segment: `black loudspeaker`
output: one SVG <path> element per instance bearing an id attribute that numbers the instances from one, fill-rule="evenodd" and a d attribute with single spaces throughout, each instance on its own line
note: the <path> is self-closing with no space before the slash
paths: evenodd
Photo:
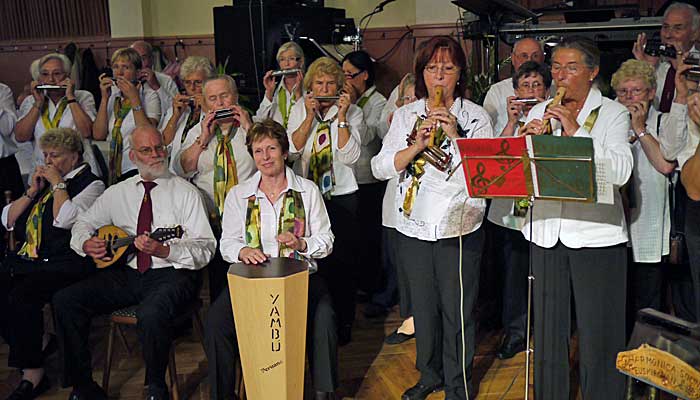
<path id="1" fill-rule="evenodd" d="M 281 45 L 290 40 L 290 35 L 296 38 L 309 36 L 319 43 L 331 43 L 340 41 L 334 34 L 336 21 L 345 21 L 345 10 L 319 7 L 306 7 L 284 4 L 264 4 L 264 2 L 251 1 L 239 4 L 214 8 L 214 24 L 216 63 L 222 65 L 226 64 L 226 73 L 231 74 L 236 78 L 240 93 L 249 97 L 256 108 L 264 92 L 262 77 L 267 70 L 276 69 L 276 52 Z M 320 55 L 320 51 L 315 51 L 310 44 L 301 43 L 305 53 L 307 66 Z"/>

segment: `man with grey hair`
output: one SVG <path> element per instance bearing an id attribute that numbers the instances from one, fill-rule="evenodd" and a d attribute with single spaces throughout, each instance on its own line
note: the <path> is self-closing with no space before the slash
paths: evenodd
<path id="1" fill-rule="evenodd" d="M 173 322 L 198 295 L 201 282 L 200 270 L 210 262 L 216 250 L 216 240 L 207 221 L 205 209 L 199 191 L 185 180 L 172 174 L 168 170 L 166 152 L 160 133 L 151 126 L 141 125 L 135 128 L 128 139 L 131 143 L 129 156 L 138 169 L 137 175 L 109 187 L 88 210 L 80 214 L 72 229 L 70 245 L 77 254 L 107 261 L 109 256 L 105 240 L 94 235 L 95 230 L 105 225 L 116 225 L 134 237 L 136 256 L 117 268 L 101 269 L 89 278 L 59 291 L 53 298 L 58 340 L 63 358 L 64 383 L 73 387 L 69 400 L 107 400 L 106 392 L 92 379 L 92 363 L 87 339 L 92 317 L 133 305 L 138 322 L 137 327 L 146 367 L 147 400 L 170 399 L 164 379 L 173 338 Z M 149 233 L 159 227 L 182 226 L 183 236 L 165 244 L 151 237 Z"/>
<path id="2" fill-rule="evenodd" d="M 90 166 L 92 172 L 98 176 L 102 176 L 89 140 L 92 136 L 93 123 L 97 113 L 94 98 L 90 92 L 83 90 L 77 90 L 75 82 L 70 76 L 71 62 L 65 55 L 57 53 L 50 53 L 41 57 L 36 63 L 36 71 L 34 71 L 34 62 L 30 70 L 32 74 L 37 73 L 37 77 L 31 84 L 31 96 L 27 96 L 20 105 L 19 116 L 15 130 L 15 139 L 20 143 L 32 141 L 38 143 L 39 139 L 48 129 L 60 127 L 71 128 L 79 132 L 83 139 L 83 158 Z M 44 157 L 39 146 L 34 147 L 30 177 L 37 166 L 44 164 Z M 51 87 L 48 89 L 37 89 L 41 87 Z"/>
<path id="3" fill-rule="evenodd" d="M 205 80 L 202 88 L 204 100 L 202 111 L 206 114 L 201 122 L 192 128 L 183 144 L 179 153 L 173 156 L 171 167 L 177 174 L 191 180 L 202 192 L 212 225 L 218 237 L 223 212 L 225 197 L 233 186 L 246 180 L 256 172 L 255 164 L 246 147 L 246 135 L 252 124 L 251 116 L 238 103 L 238 93 L 234 79 L 227 75 L 221 75 Z M 208 269 L 210 278 L 210 295 L 213 302 L 226 284 L 226 264 L 221 263 L 219 255 Z M 220 114 L 223 110 L 231 111 L 225 115 Z"/>
<path id="4" fill-rule="evenodd" d="M 138 79 L 144 81 L 147 86 L 158 94 L 161 104 L 161 109 L 164 115 L 166 111 L 171 107 L 173 99 L 179 92 L 177 85 L 169 75 L 153 70 L 153 49 L 150 43 L 142 40 L 139 40 L 132 43 L 130 47 L 137 51 L 141 57 L 142 64 Z"/>
<path id="5" fill-rule="evenodd" d="M 512 79 L 510 77 L 492 85 L 486 95 L 483 106 L 491 118 L 492 125 L 494 132 L 501 132 L 508 122 L 507 107 L 507 98 L 515 95 Z M 534 38 L 527 37 L 517 40 L 513 47 L 511 55 L 511 60 L 513 71 L 517 71 L 524 62 L 533 61 L 540 63 L 544 63 L 544 53 L 541 44 Z"/>

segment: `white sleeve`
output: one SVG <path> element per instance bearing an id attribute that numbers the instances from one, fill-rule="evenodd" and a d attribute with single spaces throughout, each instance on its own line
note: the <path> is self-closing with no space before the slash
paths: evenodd
<path id="1" fill-rule="evenodd" d="M 223 259 L 230 263 L 239 262 L 239 254 L 242 249 L 247 246 L 244 229 L 245 211 L 241 209 L 238 199 L 237 191 L 233 190 L 226 196 L 222 221 L 222 233 L 220 243 L 220 251 Z"/>
<path id="2" fill-rule="evenodd" d="M 342 149 L 339 146 L 337 153 L 338 161 L 346 165 L 350 166 L 356 163 L 359 158 L 361 151 L 361 136 L 363 131 L 367 129 L 366 127 L 361 109 L 355 105 L 351 105 L 347 114 L 347 123 L 349 124 L 350 136 L 348 141 Z M 337 123 L 333 125 L 337 127 Z"/>
<path id="3" fill-rule="evenodd" d="M 660 149 L 664 159 L 671 161 L 676 159 L 685 146 L 688 139 L 688 116 L 687 105 L 682 105 L 674 102 L 671 106 L 670 112 L 662 114 L 660 130 L 658 133 Z"/>
<path id="4" fill-rule="evenodd" d="M 402 107 L 395 112 L 391 125 L 387 134 L 384 138 L 382 147 L 379 153 L 371 159 L 372 174 L 379 180 L 387 180 L 398 176 L 401 171 L 397 171 L 395 168 L 394 160 L 397 153 L 407 147 L 406 139 L 412 128 L 408 126 L 406 120 L 409 116 L 406 108 Z"/>
<path id="5" fill-rule="evenodd" d="M 65 201 L 61 206 L 57 215 L 54 217 L 53 226 L 58 228 L 67 229 L 71 229 L 77 218 L 80 213 L 86 211 L 105 190 L 105 186 L 102 181 L 96 180 L 89 185 L 74 197 Z"/>
<path id="6" fill-rule="evenodd" d="M 277 97 L 275 93 L 271 102 L 264 94 L 262 100 L 253 118 L 254 122 L 260 122 L 264 120 L 270 116 L 270 112 L 272 108 L 275 104 Z"/>
<path id="7" fill-rule="evenodd" d="M 308 216 L 310 236 L 304 238 L 307 244 L 307 251 L 301 254 L 308 257 L 316 259 L 326 257 L 331 253 L 333 248 L 334 236 L 331 230 L 331 225 L 324 202 L 318 187 L 309 185 L 306 189 L 310 192 L 309 216 Z"/>
<path id="8" fill-rule="evenodd" d="M 71 237 L 70 246 L 79 255 L 84 256 L 83 247 L 84 242 L 90 239 L 98 228 L 107 225 L 114 224 L 111 215 L 115 206 L 111 202 L 117 199 L 116 193 L 119 187 L 117 186 L 112 186 L 96 199 L 90 208 L 85 211 L 78 214 L 71 230 Z"/>
<path id="9" fill-rule="evenodd" d="M 184 193 L 177 193 L 176 195 L 182 198 L 181 204 L 185 207 L 179 211 L 181 218 L 180 223 L 186 230 L 185 234 L 182 239 L 178 240 L 173 243 L 169 244 L 170 250 L 169 254 L 165 259 L 173 264 L 173 267 L 182 269 L 197 270 L 203 268 L 213 259 L 216 249 L 216 240 L 211 229 L 203 201 L 201 196 L 198 190 L 192 186 Z"/>
<path id="10" fill-rule="evenodd" d="M 13 133 L 15 125 L 17 121 L 17 116 L 15 110 L 15 106 L 13 94 L 10 88 L 3 84 L 0 84 L 0 135 L 9 136 Z"/>
<path id="11" fill-rule="evenodd" d="M 483 103 L 483 107 L 489 115 L 494 127 L 497 122 L 499 111 L 499 103 L 497 91 L 495 85 L 492 85 L 489 89 L 487 93 Z"/>
<path id="12" fill-rule="evenodd" d="M 76 98 L 80 105 L 83 110 L 93 122 L 96 117 L 97 112 L 94 97 L 91 92 L 81 90 L 76 93 Z"/>
<path id="13" fill-rule="evenodd" d="M 160 122 L 161 112 L 161 102 L 158 94 L 154 91 L 149 88 L 143 91 L 143 107 L 147 117 L 155 120 Z"/>
<path id="14" fill-rule="evenodd" d="M 304 102 L 297 102 L 292 108 L 289 118 L 288 123 L 287 130 L 289 141 L 290 147 L 289 151 L 291 155 L 297 155 L 303 153 L 304 147 L 297 149 L 294 144 L 292 138 L 293 133 L 299 128 L 306 117 L 306 111 L 305 107 Z"/>

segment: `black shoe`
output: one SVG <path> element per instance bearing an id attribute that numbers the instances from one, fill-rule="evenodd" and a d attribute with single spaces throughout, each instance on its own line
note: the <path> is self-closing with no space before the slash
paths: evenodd
<path id="1" fill-rule="evenodd" d="M 31 400 L 37 397 L 46 391 L 50 388 L 50 382 L 45 374 L 35 388 L 32 383 L 27 380 L 22 380 L 14 391 L 7 398 L 7 400 Z"/>
<path id="2" fill-rule="evenodd" d="M 146 400 L 169 400 L 170 398 L 167 388 L 152 384 L 149 384 L 148 393 Z"/>
<path id="3" fill-rule="evenodd" d="M 395 345 L 400 344 L 409 340 L 415 338 L 415 334 L 408 335 L 403 333 L 399 333 L 397 328 L 395 331 L 385 338 L 385 343 L 389 345 Z"/>
<path id="4" fill-rule="evenodd" d="M 315 398 L 315 400 L 336 400 L 337 398 L 335 392 L 324 392 L 316 391 Z"/>
<path id="5" fill-rule="evenodd" d="M 414 386 L 405 391 L 402 395 L 401 400 L 423 400 L 432 393 L 442 391 L 443 389 L 443 384 L 439 383 L 430 385 L 424 385 L 419 382 Z"/>
<path id="6" fill-rule="evenodd" d="M 526 344 L 524 338 L 506 335 L 503 340 L 496 354 L 498 358 L 502 360 L 509 359 L 513 357 L 518 353 L 524 351 L 526 348 Z"/>
<path id="7" fill-rule="evenodd" d="M 74 387 L 69 396 L 68 400 L 107 400 L 107 395 L 103 389 L 95 382 L 91 381 L 90 383 Z"/>
<path id="8" fill-rule="evenodd" d="M 374 303 L 370 303 L 365 306 L 363 313 L 366 318 L 376 318 L 386 316 L 388 313 L 388 309 L 381 305 Z"/>

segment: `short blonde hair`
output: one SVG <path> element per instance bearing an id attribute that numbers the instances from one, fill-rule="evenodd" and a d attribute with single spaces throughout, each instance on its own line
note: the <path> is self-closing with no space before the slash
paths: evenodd
<path id="1" fill-rule="evenodd" d="M 335 80 L 339 91 L 345 83 L 345 77 L 342 70 L 335 60 L 329 57 L 320 57 L 311 64 L 304 78 L 304 88 L 306 91 L 310 91 L 314 80 L 321 75 L 329 75 L 336 79 Z"/>
<path id="2" fill-rule="evenodd" d="M 649 63 L 639 60 L 631 59 L 624 62 L 616 72 L 612 76 L 611 85 L 614 90 L 625 81 L 633 79 L 638 79 L 645 83 L 650 88 L 656 88 L 656 82 L 655 69 Z"/>
<path id="3" fill-rule="evenodd" d="M 110 66 L 114 64 L 118 60 L 124 60 L 130 63 L 134 66 L 136 70 L 140 70 L 142 67 L 142 61 L 141 57 L 137 51 L 132 48 L 120 48 L 115 51 L 112 56 L 110 62 Z"/>
<path id="4" fill-rule="evenodd" d="M 302 48 L 295 42 L 291 41 L 285 43 L 281 45 L 277 52 L 276 59 L 278 63 L 282 54 L 283 53 L 290 50 L 294 51 L 295 55 L 300 58 L 300 68 L 303 70 L 305 66 L 305 56 Z"/>
<path id="5" fill-rule="evenodd" d="M 39 139 L 39 144 L 41 149 L 44 150 L 48 148 L 56 148 L 76 153 L 82 157 L 83 147 L 82 138 L 76 130 L 69 128 L 53 128 L 46 131 Z"/>
<path id="6" fill-rule="evenodd" d="M 179 74 L 180 78 L 184 80 L 188 76 L 195 72 L 200 71 L 204 72 L 205 78 L 211 78 L 214 74 L 214 69 L 209 59 L 205 57 L 199 56 L 190 56 L 185 59 L 180 68 Z"/>

